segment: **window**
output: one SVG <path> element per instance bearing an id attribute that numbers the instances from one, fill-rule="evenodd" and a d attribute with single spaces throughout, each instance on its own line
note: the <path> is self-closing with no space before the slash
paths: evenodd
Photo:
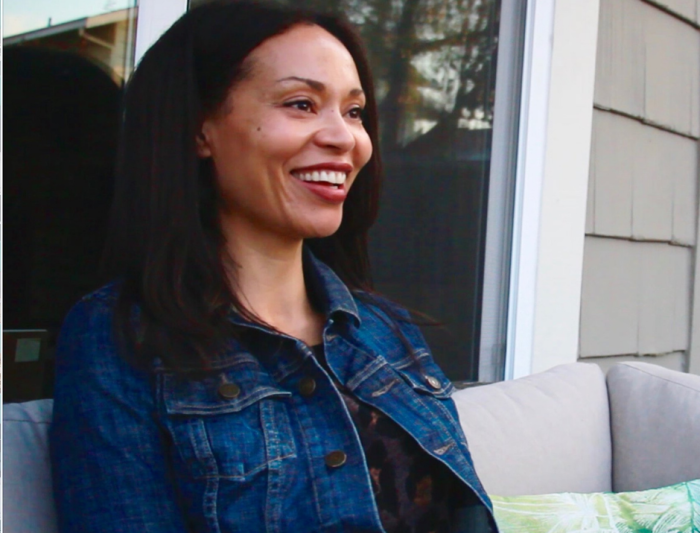
<path id="1" fill-rule="evenodd" d="M 4 166 L 5 216 L 4 306 L 5 402 L 50 396 L 52 380 L 52 351 L 58 329 L 69 308 L 83 295 L 99 286 L 98 267 L 105 234 L 111 195 L 119 116 L 121 90 L 133 67 L 136 20 L 135 0 L 42 2 L 38 0 L 8 0 L 5 4 L 4 74 Z"/>

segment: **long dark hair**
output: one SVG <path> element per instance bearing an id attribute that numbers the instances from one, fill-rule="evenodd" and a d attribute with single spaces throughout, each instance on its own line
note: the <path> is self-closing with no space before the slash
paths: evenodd
<path id="1" fill-rule="evenodd" d="M 250 2 L 219 1 L 196 7 L 181 17 L 146 53 L 126 88 L 110 234 L 103 263 L 111 276 L 121 279 L 120 295 L 115 314 L 115 328 L 118 338 L 128 341 L 141 363 L 156 355 L 172 368 L 206 368 L 212 353 L 229 337 L 238 334 L 227 317 L 232 305 L 247 319 L 258 322 L 231 290 L 222 260 L 224 240 L 217 218 L 219 199 L 210 162 L 198 159 L 195 140 L 203 119 L 221 108 L 232 86 L 247 75 L 245 58 L 264 41 L 299 24 L 315 24 L 327 30 L 344 44 L 354 59 L 366 98 L 364 125 L 375 149 L 369 162 L 359 173 L 346 199 L 342 223 L 335 235 L 307 242 L 317 257 L 330 266 L 351 290 L 372 292 L 367 242 L 369 229 L 377 217 L 382 169 L 378 146 L 378 119 L 372 78 L 365 51 L 357 34 L 348 22 L 337 16 Z M 137 305 L 139 320 L 132 320 Z"/>

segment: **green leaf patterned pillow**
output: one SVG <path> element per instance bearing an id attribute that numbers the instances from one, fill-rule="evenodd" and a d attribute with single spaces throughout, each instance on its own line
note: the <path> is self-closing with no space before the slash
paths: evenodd
<path id="1" fill-rule="evenodd" d="M 595 493 L 589 494 L 567 493 L 544 495 L 508 497 L 491 496 L 498 525 L 501 533 L 563 533 L 580 532 L 621 533 L 700 533 L 700 479 L 663 488 L 636 492 L 620 493 Z"/>

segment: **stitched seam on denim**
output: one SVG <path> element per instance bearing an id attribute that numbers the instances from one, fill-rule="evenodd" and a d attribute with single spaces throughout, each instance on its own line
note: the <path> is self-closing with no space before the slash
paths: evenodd
<path id="1" fill-rule="evenodd" d="M 205 475 L 199 477 L 218 477 L 219 473 L 218 465 L 214 456 L 207 430 L 203 420 L 197 419 L 187 422 L 187 430 L 191 445 L 199 465 L 202 466 Z"/>
<path id="2" fill-rule="evenodd" d="M 276 397 L 285 398 L 291 397 L 291 392 L 287 391 L 282 391 L 268 387 L 258 391 L 246 397 L 241 401 L 236 400 L 229 403 L 209 406 L 207 405 L 181 404 L 167 407 L 167 412 L 174 415 L 181 414 L 222 414 L 234 412 L 238 412 L 255 403 L 263 399 Z M 182 410 L 187 408 L 187 411 Z"/>
<path id="3" fill-rule="evenodd" d="M 389 365 L 415 390 L 422 394 L 439 398 L 448 398 L 454 393 L 454 387 L 452 383 L 448 381 L 446 385 L 437 390 L 431 389 L 421 383 L 416 381 L 413 376 L 403 369 L 390 365 Z"/>
<path id="4" fill-rule="evenodd" d="M 446 445 L 434 450 L 434 453 L 438 455 L 443 455 L 449 450 L 455 446 L 456 446 L 456 442 L 452 441 L 446 444 Z"/>
<path id="5" fill-rule="evenodd" d="M 304 359 L 300 359 L 302 360 L 296 361 L 292 364 L 288 365 L 282 365 L 282 368 L 275 370 L 272 374 L 273 379 L 277 382 L 281 382 L 285 379 L 290 375 L 296 372 L 301 369 L 304 363 Z"/>
<path id="6" fill-rule="evenodd" d="M 221 533 L 220 523 L 218 515 L 217 503 L 219 487 L 219 478 L 206 478 L 206 482 L 204 498 L 204 503 L 205 519 L 209 524 L 214 533 Z"/>
<path id="7" fill-rule="evenodd" d="M 405 357 L 397 362 L 392 364 L 393 367 L 397 369 L 402 369 L 410 366 L 418 359 L 423 359 L 430 356 L 430 353 L 425 349 L 421 348 L 416 350 L 413 355 L 409 355 Z"/>
<path id="8" fill-rule="evenodd" d="M 308 472 L 312 474 L 310 477 L 310 483 L 313 493 L 313 500 L 316 513 L 316 517 L 319 523 L 323 523 L 323 514 L 321 509 L 319 495 L 313 474 L 314 470 L 314 459 L 309 444 L 309 438 L 298 409 L 296 409 L 294 419 L 300 431 L 302 439 L 302 444 L 305 449 L 305 454 Z"/>
<path id="9" fill-rule="evenodd" d="M 285 455 L 277 457 L 265 462 L 254 468 L 239 475 L 232 475 L 220 474 L 212 475 L 196 476 L 196 479 L 209 479 L 213 478 L 226 480 L 239 481 L 244 481 L 254 475 L 258 474 L 258 473 L 267 469 L 270 463 L 290 458 L 295 458 L 297 453 L 290 453 Z"/>
<path id="10" fill-rule="evenodd" d="M 207 368 L 214 371 L 226 369 L 245 364 L 257 367 L 257 358 L 248 352 L 237 352 L 233 355 L 227 355 L 216 359 L 212 359 Z M 154 372 L 170 375 L 175 375 L 170 368 L 169 370 L 161 365 L 163 364 L 158 364 Z M 182 372 L 178 372 L 177 375 L 191 371 L 202 371 L 201 367 L 195 366 L 191 367 L 183 367 Z"/>
<path id="11" fill-rule="evenodd" d="M 396 378 L 383 387 L 371 393 L 371 396 L 376 398 L 377 397 L 381 396 L 386 393 L 398 383 L 400 382 L 400 378 Z"/>
<path id="12" fill-rule="evenodd" d="M 381 356 L 376 359 L 367 365 L 353 378 L 347 382 L 346 387 L 351 390 L 353 390 L 372 375 L 381 369 L 382 367 L 387 366 L 387 361 Z"/>
<path id="13" fill-rule="evenodd" d="M 276 419 L 276 406 L 271 402 L 263 402 L 260 406 L 259 414 L 265 445 L 265 451 L 267 458 L 267 489 L 265 497 L 265 517 L 266 533 L 276 533 L 279 529 L 279 517 L 282 499 L 278 493 L 280 484 L 281 469 L 280 459 L 271 459 L 275 456 L 279 456 L 281 450 L 279 433 L 277 425 L 285 426 L 284 421 Z M 291 431 L 287 422 L 286 428 Z M 272 467 L 274 462 L 277 467 Z"/>

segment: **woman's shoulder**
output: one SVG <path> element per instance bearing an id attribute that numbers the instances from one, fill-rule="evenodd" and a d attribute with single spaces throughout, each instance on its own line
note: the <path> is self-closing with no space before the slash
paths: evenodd
<path id="1" fill-rule="evenodd" d="M 361 324 L 356 330 L 356 334 L 363 345 L 376 355 L 382 357 L 416 389 L 423 392 L 445 397 L 450 396 L 454 387 L 435 361 L 417 322 L 405 307 L 385 297 L 379 295 L 366 293 L 355 296 L 360 314 Z"/>
<path id="2" fill-rule="evenodd" d="M 408 310 L 398 303 L 386 297 L 376 293 L 370 293 L 363 291 L 352 291 L 358 311 L 360 320 L 360 326 L 358 330 L 364 337 L 368 336 L 375 339 L 382 339 L 386 342 L 398 340 L 402 347 L 407 340 L 414 349 L 420 349 L 427 350 L 427 345 L 419 328 Z"/>
<path id="3" fill-rule="evenodd" d="M 92 306 L 114 306 L 119 296 L 122 282 L 114 280 L 84 296 L 80 299 L 76 305 L 82 304 Z"/>
<path id="4" fill-rule="evenodd" d="M 129 371 L 132 352 L 131 344 L 123 339 L 120 333 L 119 320 L 115 318 L 122 284 L 115 281 L 107 284 L 81 298 L 71 309 L 64 320 L 59 334 L 56 349 L 57 373 L 59 366 L 63 369 L 80 369 L 80 371 L 96 370 L 109 373 Z"/>
<path id="5" fill-rule="evenodd" d="M 353 292 L 353 297 L 358 310 L 359 317 L 361 322 L 367 322 L 373 325 L 382 323 L 387 327 L 392 327 L 391 325 L 404 329 L 414 326 L 413 321 L 409 312 L 405 307 L 383 295 L 376 293 L 372 293 L 358 290 Z"/>
<path id="6" fill-rule="evenodd" d="M 121 283 L 117 281 L 113 281 L 82 297 L 70 310 L 64 319 L 60 334 L 62 338 L 88 335 L 107 334 L 111 332 L 114 310 L 119 296 Z"/>

